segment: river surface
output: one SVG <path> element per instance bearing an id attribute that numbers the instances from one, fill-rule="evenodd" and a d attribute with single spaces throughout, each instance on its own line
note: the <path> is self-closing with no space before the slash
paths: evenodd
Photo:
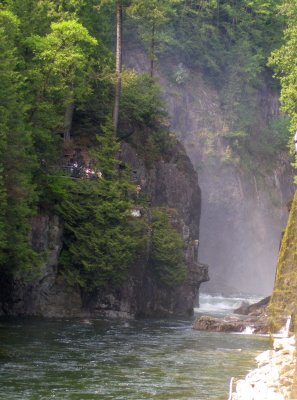
<path id="1" fill-rule="evenodd" d="M 227 400 L 230 376 L 243 376 L 255 365 L 254 358 L 258 353 L 269 348 L 268 339 L 262 337 L 233 334 L 199 332 L 191 330 L 192 320 L 173 319 L 169 320 L 109 321 L 95 320 L 60 320 L 16 319 L 0 321 L 0 400 L 46 400 L 50 399 L 93 400 L 105 400 L 109 399 L 124 400 L 158 399 L 163 400 Z M 217 297 L 201 296 L 201 313 L 224 314 L 241 299 L 228 299 Z"/>

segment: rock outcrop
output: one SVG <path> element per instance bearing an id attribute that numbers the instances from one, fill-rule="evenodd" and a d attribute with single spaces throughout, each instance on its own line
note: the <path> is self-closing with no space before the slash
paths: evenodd
<path id="1" fill-rule="evenodd" d="M 13 280 L 8 279 L 1 284 L 1 289 L 9 285 L 6 291 L 0 295 L 0 315 L 21 316 L 68 317 L 80 316 L 82 305 L 80 293 L 77 289 L 73 288 L 66 284 L 63 278 L 57 274 L 58 260 L 62 245 L 63 226 L 57 216 L 39 215 L 33 219 L 32 226 L 31 239 L 34 250 L 45 255 L 45 261 L 38 273 L 37 278 L 23 276 Z"/>
<path id="2" fill-rule="evenodd" d="M 294 377 L 296 371 L 295 348 L 295 337 L 279 339 L 274 339 L 273 350 L 268 350 L 255 357 L 259 367 L 251 371 L 244 380 L 238 380 L 236 383 L 236 390 L 232 395 L 231 400 L 285 400 L 292 399 L 291 394 Z"/>
<path id="3" fill-rule="evenodd" d="M 70 287 L 58 272 L 58 259 L 62 244 L 63 227 L 57 216 L 40 215 L 34 219 L 32 231 L 32 243 L 35 250 L 46 254 L 46 260 L 38 277 L 29 283 L 24 279 L 19 279 L 6 284 L 10 287 L 0 295 L 0 315 L 23 315 L 53 317 L 83 317 L 90 316 L 132 318 L 136 316 L 150 316 L 189 315 L 193 313 L 194 304 L 198 296 L 200 283 L 209 280 L 207 266 L 198 263 L 199 228 L 201 203 L 201 195 L 196 174 L 182 146 L 177 143 L 165 160 L 161 158 L 149 167 L 132 146 L 124 143 L 121 154 L 121 161 L 129 164 L 133 172 L 133 179 L 141 185 L 142 192 L 149 199 L 151 208 L 163 206 L 176 209 L 173 223 L 175 227 L 183 236 L 185 244 L 185 256 L 187 264 L 187 275 L 183 284 L 176 288 L 170 288 L 158 281 L 150 268 L 147 267 L 148 254 L 144 254 L 136 264 L 132 266 L 127 281 L 119 288 L 109 287 L 88 292 L 76 287 Z"/>
<path id="4" fill-rule="evenodd" d="M 253 333 L 264 334 L 268 333 L 268 323 L 267 316 L 263 314 L 259 316 L 253 316 L 243 319 L 238 316 L 229 315 L 223 318 L 218 318 L 207 316 L 203 316 L 196 320 L 192 329 L 204 331 L 219 332 L 236 332 L 241 333 L 243 332 L 252 334 Z"/>
<path id="5" fill-rule="evenodd" d="M 211 281 L 204 287 L 214 292 L 221 292 L 225 286 L 232 287 L 234 291 L 247 291 L 264 294 L 272 292 L 280 235 L 286 221 L 287 215 L 286 204 L 293 192 L 293 176 L 288 156 L 281 155 L 271 171 L 247 171 L 241 160 L 237 159 L 235 154 L 229 154 L 230 148 L 226 133 L 228 129 L 216 91 L 208 86 L 198 74 L 190 72 L 191 80 L 181 85 L 171 85 L 163 77 L 161 82 L 164 89 L 170 115 L 172 119 L 172 127 L 184 145 L 196 171 L 199 171 L 199 182 L 202 192 L 203 211 L 201 221 L 201 259 L 211 266 Z M 278 104 L 277 95 L 268 91 L 259 102 L 259 110 L 263 105 L 263 114 L 272 119 L 278 112 Z"/>
<path id="6" fill-rule="evenodd" d="M 288 316 L 292 316 L 295 321 L 297 316 L 296 311 L 297 279 L 296 269 L 297 253 L 297 191 L 296 191 L 290 206 L 290 212 L 288 222 L 282 238 L 279 254 L 274 288 L 271 299 L 270 306 L 270 311 L 271 323 L 274 330 L 278 330 L 283 325 L 284 321 Z"/>
<path id="7" fill-rule="evenodd" d="M 194 322 L 193 329 L 202 331 L 223 332 L 238 332 L 265 334 L 269 333 L 269 323 L 267 309 L 270 297 L 267 297 L 256 303 L 250 305 L 245 301 L 238 309 L 234 310 L 234 313 L 244 315 L 244 317 L 237 315 L 228 315 L 222 318 L 217 318 L 210 316 L 202 316 Z"/>
<path id="8" fill-rule="evenodd" d="M 271 297 L 269 296 L 254 304 L 250 304 L 247 302 L 243 302 L 240 307 L 234 310 L 234 313 L 244 315 L 259 315 L 266 311 L 267 306 L 269 303 Z"/>
<path id="9" fill-rule="evenodd" d="M 222 108 L 219 94 L 215 87 L 209 84 L 197 70 L 191 70 L 183 66 L 186 73 L 184 81 L 176 82 L 174 78 L 179 61 L 175 62 L 171 58 L 161 57 L 156 72 L 167 104 L 172 130 L 176 133 L 183 144 L 199 176 L 199 184 L 202 190 L 203 212 L 201 222 L 201 244 L 200 259 L 211 265 L 211 280 L 204 288 L 214 292 L 246 291 L 263 294 L 272 292 L 280 235 L 287 218 L 286 204 L 293 191 L 293 174 L 288 155 L 282 153 L 276 158 L 270 158 L 271 168 L 261 171 L 255 166 L 252 158 L 247 154 L 245 160 L 240 160 L 237 154 L 232 154 L 230 143 L 236 138 L 228 137 L 228 133 L 232 132 L 232 128 L 229 129 L 225 111 Z M 279 106 L 278 93 L 264 86 L 255 97 L 256 107 L 259 111 L 259 121 L 263 130 L 268 129 L 270 122 L 279 115 Z M 124 54 L 124 61 L 127 67 L 143 72 L 147 70 L 149 63 L 144 53 L 134 48 Z M 258 140 L 253 145 L 258 147 Z"/>
<path id="10" fill-rule="evenodd" d="M 108 289 L 86 297 L 87 308 L 92 310 L 96 315 L 143 316 L 192 315 L 194 304 L 198 296 L 200 284 L 208 280 L 208 271 L 207 266 L 200 264 L 198 259 L 199 230 L 201 206 L 201 194 L 197 176 L 182 146 L 178 142 L 165 161 L 162 157 L 148 167 L 143 159 L 131 145 L 123 144 L 121 152 L 121 159 L 130 166 L 133 174 L 134 180 L 141 185 L 141 193 L 149 199 L 151 208 L 165 206 L 176 210 L 174 225 L 183 236 L 185 244 L 185 255 L 188 267 L 187 276 L 183 284 L 176 288 L 170 288 L 158 281 L 144 259 L 139 262 L 132 268 L 129 278 L 122 288 L 116 290 Z"/>

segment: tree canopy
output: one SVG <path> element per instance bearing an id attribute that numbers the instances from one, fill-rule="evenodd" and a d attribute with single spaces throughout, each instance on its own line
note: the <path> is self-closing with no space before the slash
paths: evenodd
<path id="1" fill-rule="evenodd" d="M 258 128 L 260 116 L 255 98 L 263 86 L 276 90 L 267 61 L 270 53 L 269 66 L 274 67 L 281 84 L 282 111 L 290 117 L 292 131 L 297 128 L 296 95 L 296 1 L 266 0 L 209 1 L 169 0 L 69 0 L 4 0 L 0 7 L 0 266 L 9 273 L 35 268 L 39 260 L 30 243 L 31 219 L 39 212 L 58 213 L 65 223 L 64 243 L 60 266 L 65 276 L 82 285 L 97 281 L 99 285 L 122 280 L 143 244 L 139 237 L 154 231 L 154 250 L 150 257 L 155 273 L 169 285 L 183 279 L 182 243 L 165 213 L 155 213 L 154 222 L 144 218 L 138 224 L 131 216 L 131 211 L 138 201 L 129 173 L 122 173 L 119 167 L 118 153 L 121 141 L 129 141 L 143 157 L 148 166 L 169 151 L 172 142 L 161 92 L 155 78 L 156 60 L 173 60 L 165 74 L 173 76 L 175 84 L 182 85 L 190 76 L 186 71 L 197 71 L 220 92 L 221 106 L 231 131 L 225 136 L 238 151 L 252 152 L 252 145 L 257 137 L 259 159 L 271 157 L 271 152 L 262 149 L 269 134 L 275 150 L 285 146 L 286 125 L 283 119 L 268 121 L 270 129 L 262 133 Z M 122 51 L 134 46 L 145 49 L 148 56 L 148 75 L 115 68 Z M 116 16 L 119 5 L 121 9 L 124 35 L 123 46 L 117 47 L 119 55 L 115 56 L 116 38 Z M 118 111 L 116 136 L 111 134 L 111 122 L 116 99 Z M 167 257 L 166 252 L 174 252 L 170 240 L 175 243 L 176 252 Z"/>

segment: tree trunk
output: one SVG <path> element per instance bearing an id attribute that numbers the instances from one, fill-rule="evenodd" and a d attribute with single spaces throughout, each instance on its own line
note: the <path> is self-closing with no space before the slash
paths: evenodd
<path id="1" fill-rule="evenodd" d="M 150 58 L 150 75 L 152 79 L 154 75 L 154 70 L 155 52 L 155 22 L 153 22 L 152 29 L 151 43 Z"/>
<path id="2" fill-rule="evenodd" d="M 71 134 L 72 123 L 75 106 L 73 102 L 66 106 L 66 108 L 64 118 L 64 143 L 70 140 Z"/>
<path id="3" fill-rule="evenodd" d="M 113 115 L 113 120 L 114 134 L 116 135 L 118 130 L 119 110 L 120 106 L 121 88 L 121 83 L 122 61 L 122 35 L 123 13 L 123 8 L 121 0 L 117 0 L 116 5 L 116 78 L 115 93 L 115 97 Z"/>

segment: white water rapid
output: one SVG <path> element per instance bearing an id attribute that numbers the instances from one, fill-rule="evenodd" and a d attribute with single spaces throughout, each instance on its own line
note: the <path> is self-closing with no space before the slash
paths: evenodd
<path id="1" fill-rule="evenodd" d="M 234 294 L 236 295 L 224 296 L 219 294 L 215 295 L 206 294 L 204 293 L 200 293 L 200 308 L 195 308 L 195 312 L 200 314 L 204 314 L 218 316 L 223 316 L 227 314 L 231 314 L 236 308 L 240 307 L 243 302 L 247 302 L 251 304 L 255 303 L 261 300 L 262 297 L 256 295 Z"/>

